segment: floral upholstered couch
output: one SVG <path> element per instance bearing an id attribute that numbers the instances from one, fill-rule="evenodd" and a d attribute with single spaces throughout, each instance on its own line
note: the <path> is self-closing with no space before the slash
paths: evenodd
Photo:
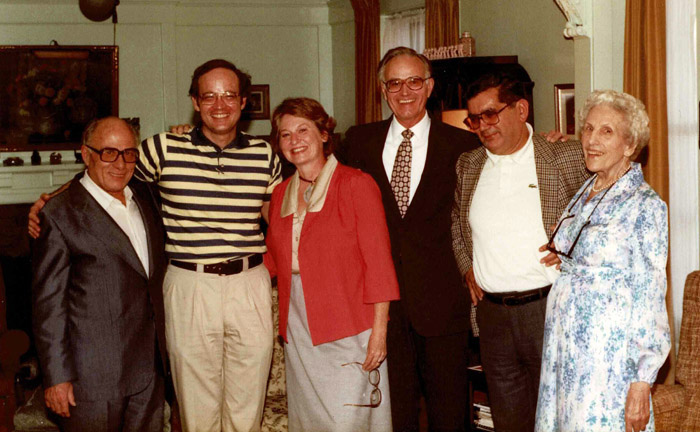
<path id="1" fill-rule="evenodd" d="M 274 343 L 272 364 L 268 384 L 264 413 L 263 412 L 262 432 L 275 432 L 288 431 L 286 385 L 286 379 L 284 361 L 283 341 L 277 336 Z M 278 293 L 276 285 L 272 291 L 274 326 L 275 334 L 277 334 L 279 316 Z"/>
<path id="2" fill-rule="evenodd" d="M 684 290 L 682 318 L 679 345 L 676 368 L 676 382 L 671 385 L 655 385 L 652 391 L 652 399 L 655 418 L 656 432 L 700 432 L 700 271 L 694 271 L 687 276 Z"/>

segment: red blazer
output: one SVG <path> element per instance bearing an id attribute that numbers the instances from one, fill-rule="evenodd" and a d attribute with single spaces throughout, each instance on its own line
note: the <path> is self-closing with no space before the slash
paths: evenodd
<path id="1" fill-rule="evenodd" d="M 338 164 L 333 175 L 323 208 L 320 212 L 307 212 L 302 230 L 299 248 L 299 262 L 310 333 L 314 345 L 333 341 L 358 334 L 372 327 L 374 316 L 374 303 L 399 299 L 399 291 L 391 254 L 389 235 L 379 189 L 371 177 L 356 169 Z M 278 275 L 279 301 L 279 333 L 286 341 L 286 334 L 291 282 L 291 263 L 293 214 L 282 219 L 280 212 L 284 194 L 290 182 L 288 178 L 273 191 L 270 204 L 270 222 L 266 238 L 268 250 L 264 261 L 272 276 Z"/>

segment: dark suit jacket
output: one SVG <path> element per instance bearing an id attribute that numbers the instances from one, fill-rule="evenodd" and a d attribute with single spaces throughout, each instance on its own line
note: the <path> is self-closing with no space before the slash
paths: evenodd
<path id="1" fill-rule="evenodd" d="M 165 364 L 164 314 L 162 284 L 166 263 L 164 252 L 164 230 L 153 196 L 147 185 L 134 181 L 129 183 L 143 219 L 148 241 L 150 275 L 146 273 L 127 236 L 78 180 L 80 173 L 67 190 L 48 202 L 41 213 L 41 234 L 35 243 L 33 262 L 33 309 L 34 335 L 41 366 L 45 388 L 67 381 L 73 382 L 74 394 L 77 400 L 103 400 L 120 398 L 142 391 L 154 377 L 157 369 L 167 370 Z M 160 351 L 161 366 L 156 365 L 156 348 Z"/>
<path id="2" fill-rule="evenodd" d="M 568 205 L 570 200 L 583 183 L 590 175 L 585 166 L 581 143 L 576 140 L 551 143 L 534 132 L 533 141 L 536 170 L 538 181 L 543 224 L 546 233 L 551 234 L 551 229 Z M 484 165 L 487 159 L 485 147 L 480 148 L 461 156 L 457 164 L 457 184 L 454 207 L 452 215 L 452 231 L 454 251 L 462 276 L 472 267 L 473 253 L 471 227 L 469 223 L 469 208 Z"/>
<path id="3" fill-rule="evenodd" d="M 382 162 L 382 154 L 391 121 L 389 120 L 353 127 L 348 130 L 341 154 L 351 166 L 359 168 L 372 176 L 380 188 L 391 240 L 392 255 L 399 283 L 402 307 L 414 329 L 423 336 L 436 336 L 467 330 L 469 325 L 468 317 L 469 305 L 467 301 L 468 294 L 459 274 L 451 247 L 450 216 L 456 182 L 455 165 L 459 155 L 480 145 L 477 136 L 432 119 L 430 127 L 426 162 L 419 185 L 404 218 L 401 218 L 398 207 Z"/>

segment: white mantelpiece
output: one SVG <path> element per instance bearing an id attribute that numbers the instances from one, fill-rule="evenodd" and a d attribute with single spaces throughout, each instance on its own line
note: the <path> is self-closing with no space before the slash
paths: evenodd
<path id="1" fill-rule="evenodd" d="M 16 166 L 12 167 L 0 166 L 0 205 L 12 204 L 33 203 L 43 193 L 53 191 L 71 179 L 79 172 L 85 169 L 84 163 L 66 163 L 51 165 L 46 163 L 40 165 Z"/>

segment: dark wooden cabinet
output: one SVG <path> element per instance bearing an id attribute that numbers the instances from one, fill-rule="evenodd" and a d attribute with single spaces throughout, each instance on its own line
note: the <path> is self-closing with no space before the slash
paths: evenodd
<path id="1" fill-rule="evenodd" d="M 525 84 L 526 97 L 530 105 L 528 121 L 534 128 L 534 116 L 533 93 L 534 83 L 527 72 L 518 62 L 518 56 L 495 56 L 491 57 L 464 57 L 431 61 L 435 85 L 431 96 L 428 102 L 428 108 L 434 116 L 439 115 L 442 111 L 466 108 L 465 92 L 467 87 L 481 75 L 492 72 L 501 71 L 512 74 Z"/>

